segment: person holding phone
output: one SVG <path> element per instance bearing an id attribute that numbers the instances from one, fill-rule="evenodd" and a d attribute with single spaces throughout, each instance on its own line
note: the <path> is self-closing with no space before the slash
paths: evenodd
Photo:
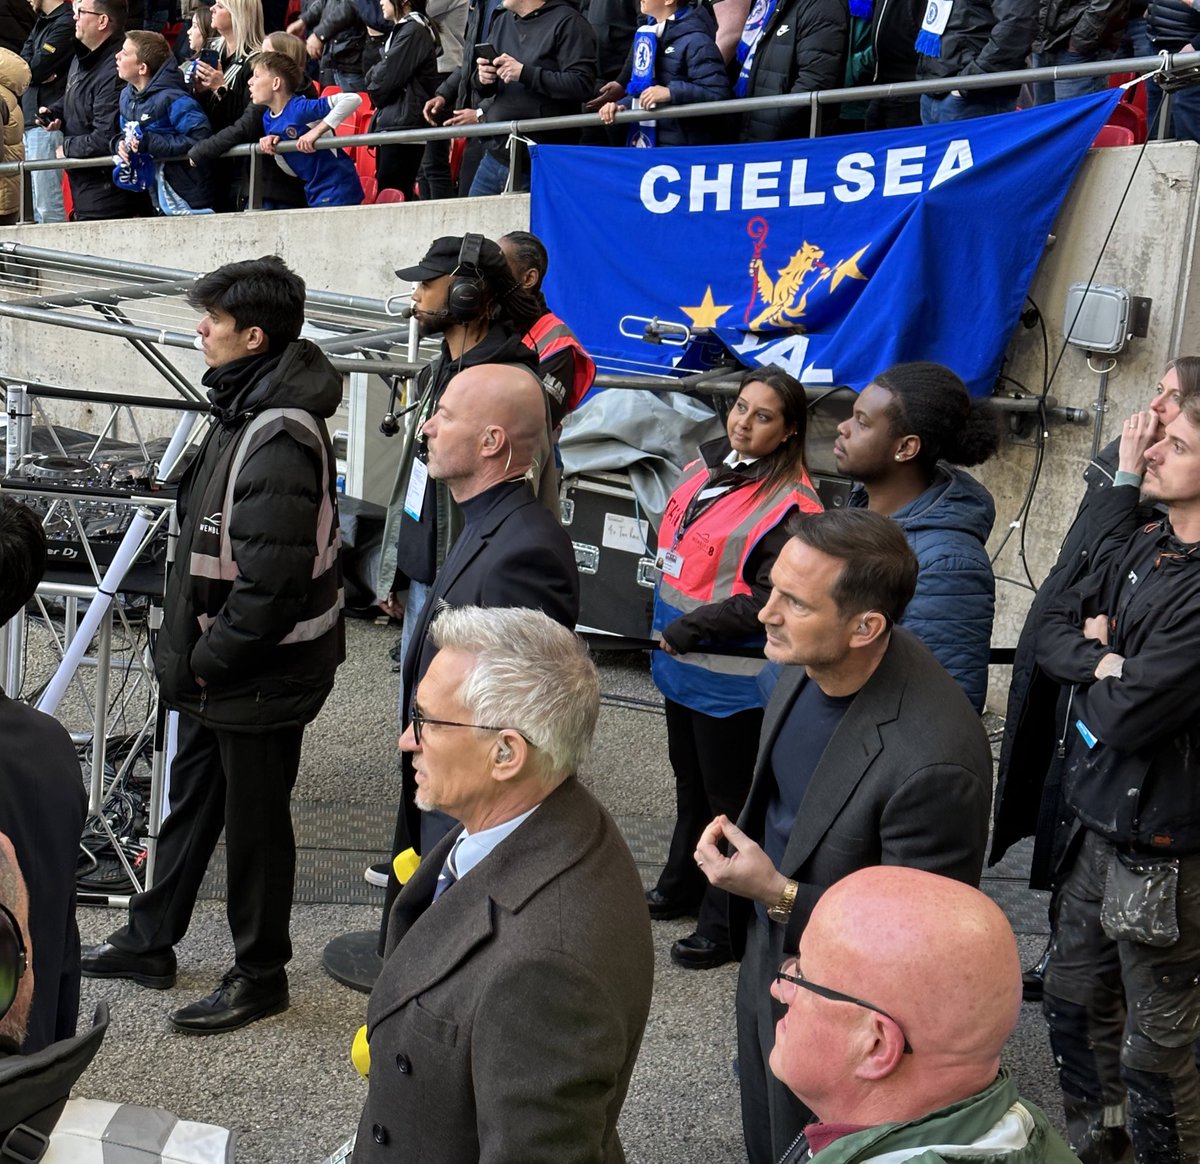
<path id="1" fill-rule="evenodd" d="M 476 44 L 473 61 L 463 63 L 472 81 L 468 87 L 473 105 L 446 113 L 449 100 L 461 94 L 459 73 L 452 74 L 425 107 L 425 118 L 432 124 L 465 125 L 568 115 L 581 111 L 583 103 L 592 97 L 596 82 L 596 36 L 586 18 L 567 0 L 506 0 L 493 16 L 487 40 Z M 499 135 L 488 140 L 469 191 L 470 197 L 502 193 L 510 183 L 507 137 Z M 536 141 L 570 145 L 578 141 L 578 131 L 559 131 L 534 135 Z M 529 189 L 528 154 L 522 146 L 520 172 L 513 180 L 515 190 Z"/>

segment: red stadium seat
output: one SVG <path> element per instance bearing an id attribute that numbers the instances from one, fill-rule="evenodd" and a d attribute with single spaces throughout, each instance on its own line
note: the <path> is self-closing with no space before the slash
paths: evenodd
<path id="1" fill-rule="evenodd" d="M 1108 120 L 1107 124 L 1111 126 L 1118 126 L 1129 129 L 1134 134 L 1134 143 L 1139 144 L 1147 140 L 1147 128 L 1145 111 L 1134 104 L 1122 100 L 1114 108 Z"/>
<path id="2" fill-rule="evenodd" d="M 363 188 L 363 197 L 362 204 L 367 205 L 372 204 L 376 201 L 378 192 L 376 179 L 372 176 L 360 176 L 360 180 Z"/>
<path id="3" fill-rule="evenodd" d="M 378 191 L 376 199 L 376 203 L 400 203 L 406 201 L 404 193 L 400 190 L 392 188 L 385 188 Z"/>
<path id="4" fill-rule="evenodd" d="M 1091 148 L 1131 146 L 1136 144 L 1133 131 L 1123 126 L 1107 124 L 1102 126 L 1093 143 Z"/>

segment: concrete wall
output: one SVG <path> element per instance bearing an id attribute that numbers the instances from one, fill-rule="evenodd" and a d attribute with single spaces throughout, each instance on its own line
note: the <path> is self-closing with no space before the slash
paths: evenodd
<path id="1" fill-rule="evenodd" d="M 1108 382 L 1108 412 L 1101 417 L 1104 441 L 1116 434 L 1125 415 L 1147 402 L 1168 357 L 1200 348 L 1200 298 L 1193 293 L 1192 276 L 1198 205 L 1196 194 L 1200 147 L 1191 142 L 1149 145 L 1138 166 L 1139 148 L 1097 150 L 1087 158 L 1055 228 L 1055 243 L 1045 254 L 1030 292 L 1047 324 L 1051 367 L 1061 350 L 1065 293 L 1070 283 L 1087 282 L 1099 258 L 1095 283 L 1121 286 L 1154 300 L 1148 338 L 1133 340 L 1125 353 L 1093 362 L 1097 368 L 1113 363 Z M 417 259 L 433 237 L 473 230 L 492 236 L 529 225 L 527 196 L 500 198 L 148 221 L 137 225 L 106 223 L 0 229 L 0 240 L 198 270 L 209 269 L 231 259 L 278 252 L 314 287 L 381 298 L 403 289 L 393 268 Z M 0 318 L 0 376 L 154 393 L 170 390 L 124 341 Z M 1042 474 L 1026 532 L 1027 565 L 1036 582 L 1045 577 L 1082 492 L 1080 475 L 1091 451 L 1091 426 L 1051 424 Z M 1021 505 L 1035 456 L 1032 433 L 1014 434 L 997 458 L 978 473 L 997 498 L 997 526 L 991 543 L 996 549 Z M 1014 644 L 1032 593 L 1018 582 L 1024 578 L 1016 530 L 998 560 L 997 646 Z M 1050 389 L 1060 403 L 1091 410 L 1100 383 L 1082 351 L 1066 349 Z M 1010 345 L 1004 373 L 1038 393 L 1044 377 L 1040 329 L 1018 330 Z M 168 356 L 196 381 L 204 370 L 198 354 L 168 349 Z M 995 669 L 991 703 L 1001 709 L 1008 680 L 1007 669 Z M 0 296 L 13 296 L 0 271 Z M 1133 182 L 1118 216 L 1118 208 L 1132 174 Z M 181 314 L 172 326 L 187 326 Z M 577 204 L 569 213 L 587 213 Z"/>

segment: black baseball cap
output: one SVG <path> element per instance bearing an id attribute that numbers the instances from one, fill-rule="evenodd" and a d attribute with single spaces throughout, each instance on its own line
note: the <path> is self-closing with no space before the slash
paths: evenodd
<path id="1" fill-rule="evenodd" d="M 443 236 L 434 241 L 421 261 L 417 265 L 395 270 L 395 276 L 409 282 L 415 283 L 435 278 L 453 273 L 458 267 L 463 240 L 462 236 Z"/>

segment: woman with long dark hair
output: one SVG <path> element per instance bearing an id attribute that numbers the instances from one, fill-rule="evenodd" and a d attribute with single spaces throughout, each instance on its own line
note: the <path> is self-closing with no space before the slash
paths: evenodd
<path id="1" fill-rule="evenodd" d="M 375 108 L 370 128 L 372 132 L 423 127 L 422 109 L 437 87 L 436 61 L 442 45 L 437 29 L 426 14 L 426 0 L 382 0 L 384 17 L 393 22 L 384 42 L 380 59 L 366 76 L 366 90 Z M 424 151 L 423 142 L 409 145 L 381 145 L 377 147 L 376 175 L 379 188 L 398 189 L 411 199 Z"/>
<path id="2" fill-rule="evenodd" d="M 660 579 L 655 595 L 654 628 L 663 648 L 652 655 L 652 677 L 665 699 L 669 754 L 676 782 L 677 817 L 665 869 L 646 899 L 653 919 L 668 919 L 698 911 L 697 931 L 672 945 L 671 959 L 685 968 L 707 969 L 731 960 L 725 893 L 708 885 L 692 857 L 704 827 L 719 813 L 736 820 L 750 787 L 763 715 L 756 675 L 763 666 L 763 634 L 757 616 L 771 593 L 770 571 L 788 536 L 784 525 L 790 514 L 822 509 L 805 466 L 806 398 L 800 382 L 780 368 L 769 367 L 746 372 L 728 418 L 726 438 L 705 444 L 668 501 L 658 535 Z"/>
<path id="3" fill-rule="evenodd" d="M 984 706 L 996 584 L 985 544 L 994 524 L 995 508 L 991 493 L 961 468 L 981 464 L 998 451 L 1000 430 L 989 402 L 972 399 L 960 377 L 943 365 L 927 362 L 899 364 L 880 374 L 860 392 L 851 417 L 840 425 L 833 452 L 840 471 L 860 482 L 847 502 L 891 517 L 901 526 L 920 564 L 917 586 L 901 624 L 918 636 L 961 686 L 979 712 Z"/>

